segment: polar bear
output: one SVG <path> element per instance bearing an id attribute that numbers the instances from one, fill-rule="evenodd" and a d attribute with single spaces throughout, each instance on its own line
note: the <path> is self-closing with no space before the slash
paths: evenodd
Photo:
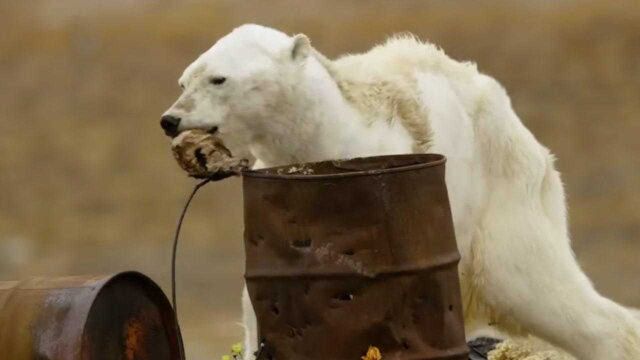
<path id="1" fill-rule="evenodd" d="M 496 80 L 478 72 L 474 64 L 454 61 L 437 47 L 408 36 L 397 36 L 365 53 L 329 60 L 312 47 L 308 38 L 302 34 L 289 36 L 277 30 L 257 25 L 244 25 L 232 31 L 187 67 L 179 81 L 184 92 L 162 117 L 161 126 L 170 137 L 188 129 L 205 129 L 218 134 L 235 155 L 255 158 L 255 168 L 338 158 L 417 152 L 443 153 L 448 158 L 446 178 L 459 250 L 462 256 L 459 268 L 467 334 L 472 335 L 490 325 L 509 335 L 531 334 L 563 349 L 582 360 L 640 360 L 640 321 L 632 311 L 600 295 L 579 267 L 570 246 L 564 190 L 559 174 L 554 168 L 554 157 L 524 126 L 512 108 L 509 97 Z M 243 300 L 247 355 L 256 349 L 256 321 L 245 289 Z"/>

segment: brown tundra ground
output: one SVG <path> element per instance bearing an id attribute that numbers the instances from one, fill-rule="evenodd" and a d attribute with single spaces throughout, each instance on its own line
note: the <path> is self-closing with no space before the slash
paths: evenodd
<path id="1" fill-rule="evenodd" d="M 193 183 L 180 172 L 169 151 L 169 143 L 158 127 L 159 116 L 180 92 L 176 81 L 183 68 L 218 38 L 240 23 L 255 22 L 309 35 L 315 46 L 329 56 L 365 50 L 392 33 L 408 31 L 437 43 L 456 59 L 476 61 L 480 69 L 500 80 L 511 94 L 516 111 L 538 138 L 558 155 L 558 165 L 566 181 L 575 253 L 599 290 L 624 304 L 640 306 L 640 32 L 640 1 L 473 1 L 368 1 L 342 0 L 320 1 L 169 1 L 93 0 L 35 1 L 2 1 L 3 35 L 0 39 L 0 135 L 0 279 L 15 279 L 35 275 L 58 275 L 138 269 L 150 275 L 168 289 L 171 236 L 180 207 Z M 239 296 L 242 284 L 242 211 L 238 179 L 210 185 L 197 197 L 185 224 L 179 260 L 181 316 L 188 356 L 193 359 L 214 359 L 241 337 Z"/>

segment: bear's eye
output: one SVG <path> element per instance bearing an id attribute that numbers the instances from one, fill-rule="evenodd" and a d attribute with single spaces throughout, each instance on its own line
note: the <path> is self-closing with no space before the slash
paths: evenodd
<path id="1" fill-rule="evenodd" d="M 214 85 L 219 85 L 223 84 L 226 80 L 226 78 L 224 77 L 218 76 L 214 76 L 216 77 L 211 77 L 209 80 L 210 83 Z"/>

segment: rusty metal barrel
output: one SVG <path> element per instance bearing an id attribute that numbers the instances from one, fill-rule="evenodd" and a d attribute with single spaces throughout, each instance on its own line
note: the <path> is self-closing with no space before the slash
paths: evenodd
<path id="1" fill-rule="evenodd" d="M 0 282 L 0 359 L 15 360 L 39 359 L 56 360 L 173 360 L 184 359 L 180 333 L 173 310 L 161 289 L 149 278 L 137 272 L 126 272 L 114 275 L 93 277 L 81 276 L 58 278 L 35 278 L 23 281 Z"/>
<path id="2" fill-rule="evenodd" d="M 416 360 L 467 359 L 457 265 L 459 261 L 445 180 L 445 157 L 434 154 L 413 154 L 321 162 L 244 172 L 243 177 L 245 223 L 246 278 L 249 295 L 257 315 L 259 338 L 265 345 L 262 359 L 349 360 L 360 359 L 370 345 L 379 347 L 385 360 L 408 359 Z"/>

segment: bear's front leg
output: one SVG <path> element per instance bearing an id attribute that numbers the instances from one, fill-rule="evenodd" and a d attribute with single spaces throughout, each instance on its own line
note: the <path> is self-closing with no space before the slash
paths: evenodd
<path id="1" fill-rule="evenodd" d="M 246 285 L 244 286 L 242 297 L 243 323 L 244 329 L 244 360 L 251 360 L 255 359 L 254 354 L 258 348 L 257 320 Z"/>

